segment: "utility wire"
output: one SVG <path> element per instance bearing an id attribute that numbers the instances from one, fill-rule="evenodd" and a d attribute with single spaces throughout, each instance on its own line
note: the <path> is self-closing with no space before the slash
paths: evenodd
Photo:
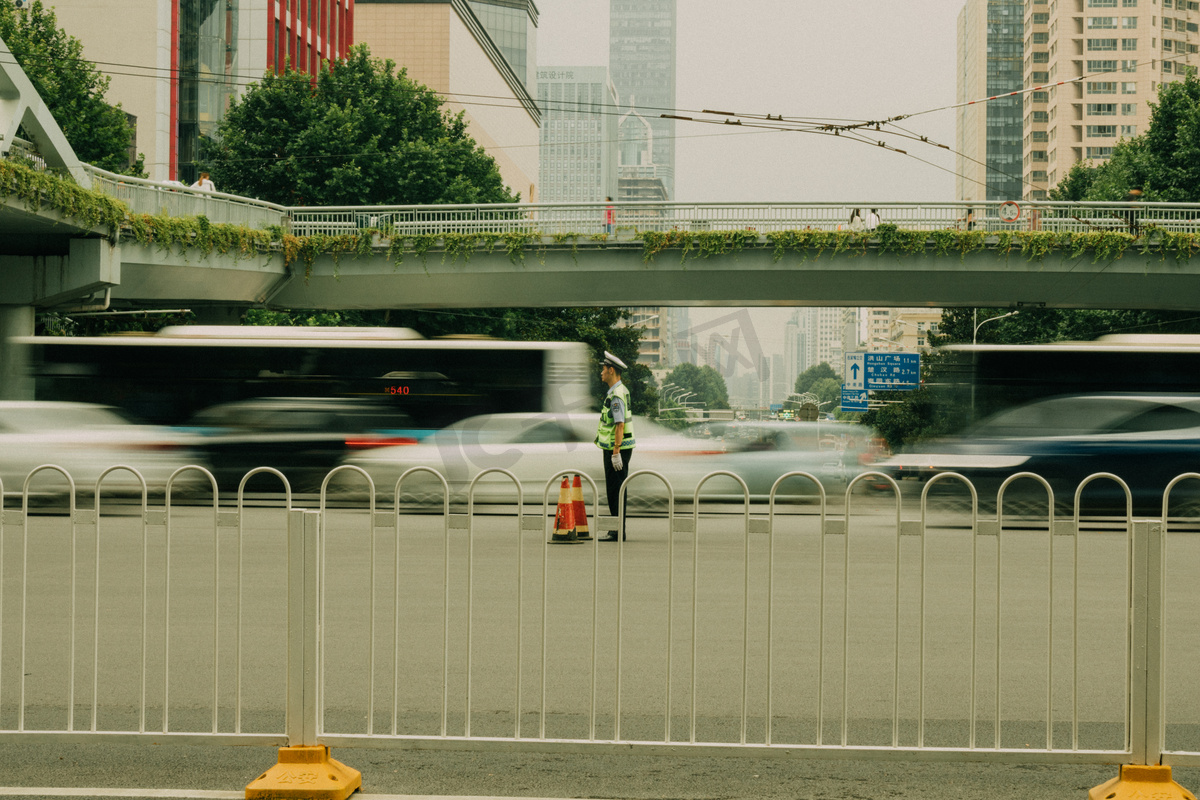
<path id="1" fill-rule="evenodd" d="M 603 116 L 624 116 L 629 113 L 659 111 L 659 118 L 771 130 L 836 135 L 868 130 L 900 136 L 941 148 L 1010 179 L 1033 185 L 1022 176 L 1011 175 L 976 159 L 910 131 L 883 131 L 884 126 L 898 127 L 895 123 L 909 118 L 1018 96 L 1108 75 L 1129 73 L 1125 68 L 1091 73 L 1074 78 L 1006 93 L 895 116 L 882 120 L 865 120 L 842 118 L 817 118 L 753 113 L 749 114 L 703 109 L 698 112 L 685 109 L 651 106 L 627 110 L 618 104 L 578 100 L 540 100 L 545 110 L 563 113 L 577 112 Z M 483 94 L 455 93 L 445 96 L 436 93 L 443 101 L 465 106 L 519 109 L 525 107 L 511 97 Z M 989 184 L 925 160 L 881 140 L 873 141 L 846 136 L 853 140 L 887 149 L 930 165 L 964 179 L 988 188 Z M 151 71 L 157 74 L 149 74 L 103 70 L 104 74 L 159 79 L 164 68 L 116 62 L 90 62 L 99 65 Z M 256 77 L 246 74 L 217 75 L 210 72 L 206 82 L 228 83 L 233 76 L 246 86 L 272 74 Z M 290 156 L 305 159 L 334 158 L 350 158 L 370 153 Z M 611 139 L 558 143 L 548 141 L 547 146 L 609 143 Z M 1191 54 L 1171 58 L 1142 60 L 1136 65 L 1136 69 L 1151 65 L 1155 60 L 1175 62 Z M 682 116 L 687 113 L 711 114 L 725 119 L 718 121 Z M 519 145 L 490 148 L 498 151 L 541 146 L 535 145 Z M 273 159 L 245 159 L 240 163 L 263 163 Z M 182 69 L 168 69 L 167 73 L 183 73 Z M 498 100 L 502 102 L 486 103 L 481 100 Z M 701 137 L 672 136 L 676 139 Z M 459 100 L 474 97 L 475 101 Z"/>

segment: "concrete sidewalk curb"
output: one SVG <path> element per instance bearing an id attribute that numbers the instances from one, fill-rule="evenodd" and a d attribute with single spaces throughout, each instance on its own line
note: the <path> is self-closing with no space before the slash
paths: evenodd
<path id="1" fill-rule="evenodd" d="M 30 787 L 0 787 L 0 796 L 29 798 L 52 797 L 107 797 L 130 798 L 169 798 L 181 800 L 243 800 L 245 792 L 172 789 L 71 788 Z M 458 796 L 374 794 L 354 793 L 355 800 L 566 800 L 555 798 L 510 798 L 498 796 Z"/>

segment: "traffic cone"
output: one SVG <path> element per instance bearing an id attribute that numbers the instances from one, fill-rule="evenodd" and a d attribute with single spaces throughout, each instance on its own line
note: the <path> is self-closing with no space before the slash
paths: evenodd
<path id="1" fill-rule="evenodd" d="M 587 514 L 582 492 L 580 475 L 574 475 L 571 491 L 571 499 L 576 529 L 577 538 L 582 541 L 588 541 L 592 539 L 589 530 L 587 520 Z"/>
<path id="2" fill-rule="evenodd" d="M 576 525 L 569 484 L 569 478 L 564 477 L 561 485 L 555 521 L 555 526 L 551 539 L 551 543 L 578 543 Z"/>

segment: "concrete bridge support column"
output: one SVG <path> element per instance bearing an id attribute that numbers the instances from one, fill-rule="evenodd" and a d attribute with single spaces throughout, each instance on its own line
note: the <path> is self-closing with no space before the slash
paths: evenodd
<path id="1" fill-rule="evenodd" d="M 11 341 L 13 337 L 34 335 L 35 313 L 33 306 L 21 305 L 0 305 L 0 400 L 33 400 L 33 381 L 28 372 L 28 365 L 25 351 L 15 346 Z"/>

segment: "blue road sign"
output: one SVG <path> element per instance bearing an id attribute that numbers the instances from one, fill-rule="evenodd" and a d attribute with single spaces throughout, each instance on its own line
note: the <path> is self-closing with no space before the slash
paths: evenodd
<path id="1" fill-rule="evenodd" d="M 861 352 L 850 352 L 845 354 L 844 386 L 853 389 L 865 389 L 864 362 L 865 353 Z"/>
<path id="2" fill-rule="evenodd" d="M 864 354 L 865 378 L 865 389 L 870 390 L 889 390 L 908 391 L 918 389 L 920 377 L 920 355 L 916 353 L 899 352 L 893 353 L 869 352 Z"/>
<path id="3" fill-rule="evenodd" d="M 859 411 L 864 412 L 868 410 L 868 392 L 864 389 L 847 388 L 843 383 L 841 394 L 841 409 L 844 411 Z"/>

